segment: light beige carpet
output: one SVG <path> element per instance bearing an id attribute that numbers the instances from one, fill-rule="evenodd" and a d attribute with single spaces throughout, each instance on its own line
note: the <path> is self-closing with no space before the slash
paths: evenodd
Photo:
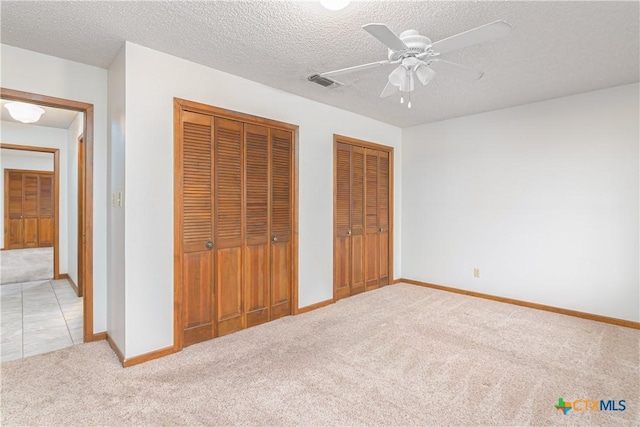
<path id="1" fill-rule="evenodd" d="M 53 278 L 53 248 L 31 248 L 29 249 L 16 249 L 0 251 L 0 284 L 19 283 Z"/>
<path id="2" fill-rule="evenodd" d="M 90 343 L 2 365 L 2 425 L 446 425 L 639 425 L 639 353 L 640 331 L 409 285 L 400 284 L 355 296 L 310 313 L 290 317 L 186 348 L 180 353 L 123 370 L 106 342 Z M 554 408 L 560 396 L 566 401 L 581 399 L 626 399 L 625 412 L 570 412 L 566 415 Z"/>

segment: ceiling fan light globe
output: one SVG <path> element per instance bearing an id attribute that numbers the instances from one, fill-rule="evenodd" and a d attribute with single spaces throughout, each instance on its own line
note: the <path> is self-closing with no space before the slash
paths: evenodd
<path id="1" fill-rule="evenodd" d="M 429 67 L 425 65 L 421 65 L 416 68 L 415 72 L 422 85 L 426 85 L 427 84 L 435 77 L 436 73 Z"/>
<path id="2" fill-rule="evenodd" d="M 398 87 L 402 87 L 404 82 L 406 78 L 406 69 L 402 66 L 398 66 L 395 70 L 390 73 L 388 79 L 391 84 Z"/>
<path id="3" fill-rule="evenodd" d="M 404 76 L 403 83 L 402 81 L 401 91 L 404 92 L 409 92 L 413 91 L 415 87 L 414 84 L 414 80 L 413 73 L 409 71 L 407 71 Z"/>

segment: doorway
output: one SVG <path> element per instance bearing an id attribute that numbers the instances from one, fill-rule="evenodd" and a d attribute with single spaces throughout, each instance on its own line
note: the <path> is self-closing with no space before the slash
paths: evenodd
<path id="1" fill-rule="evenodd" d="M 89 342 L 104 338 L 99 334 L 94 336 L 93 325 L 93 145 L 94 141 L 93 128 L 94 108 L 92 104 L 9 89 L 0 88 L 0 96 L 2 100 L 23 102 L 45 107 L 50 107 L 83 113 L 82 122 L 83 133 L 79 141 L 82 145 L 82 161 L 78 162 L 78 209 L 77 213 L 78 235 L 77 260 L 78 266 L 77 293 L 82 295 L 82 341 Z M 21 145 L 13 145 L 2 142 L 0 148 L 20 149 L 30 151 L 41 151 L 36 147 Z M 54 279 L 64 279 L 66 274 L 60 274 L 58 259 L 54 264 Z M 54 232 L 53 244 L 59 248 L 61 234 Z M 59 187 L 59 176 L 54 181 L 54 187 Z M 54 156 L 57 160 L 59 167 L 59 155 L 54 152 Z"/>

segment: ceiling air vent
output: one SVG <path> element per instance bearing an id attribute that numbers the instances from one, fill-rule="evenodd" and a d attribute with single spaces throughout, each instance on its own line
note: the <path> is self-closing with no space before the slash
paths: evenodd
<path id="1" fill-rule="evenodd" d="M 308 80 L 312 82 L 316 83 L 324 87 L 333 87 L 341 85 L 337 82 L 328 78 L 322 76 L 318 74 L 313 74 L 308 77 Z"/>

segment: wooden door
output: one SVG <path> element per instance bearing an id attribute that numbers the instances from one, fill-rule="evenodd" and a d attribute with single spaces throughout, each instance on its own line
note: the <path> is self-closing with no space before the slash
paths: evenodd
<path id="1" fill-rule="evenodd" d="M 270 157 L 271 193 L 270 220 L 271 245 L 270 249 L 271 261 L 271 318 L 276 319 L 291 314 L 292 310 L 292 299 L 293 261 L 292 244 L 293 240 L 292 231 L 292 170 L 293 132 L 279 129 L 271 129 L 271 153 Z"/>
<path id="2" fill-rule="evenodd" d="M 352 277 L 351 266 L 352 262 L 351 239 L 351 163 L 352 146 L 347 144 L 337 143 L 335 157 L 335 184 L 336 186 L 334 219 L 335 225 L 334 248 L 334 293 L 337 300 L 351 295 L 351 287 Z"/>
<path id="3" fill-rule="evenodd" d="M 176 230 L 175 289 L 175 349 L 200 341 L 227 334 L 291 314 L 293 309 L 296 234 L 294 230 L 294 161 L 295 141 L 293 131 L 282 124 L 265 119 L 247 120 L 243 115 L 177 100 L 176 104 L 175 181 L 175 224 Z M 183 102 L 200 113 L 185 111 Z M 192 232 L 193 238 L 187 242 L 182 238 Z"/>
<path id="4" fill-rule="evenodd" d="M 84 294 L 84 270 L 85 272 L 84 262 L 85 240 L 86 242 L 85 231 L 84 213 L 85 205 L 85 186 L 84 182 L 85 166 L 85 149 L 84 136 L 78 139 L 78 159 L 77 182 L 78 205 L 77 209 L 78 225 L 77 241 L 78 257 L 77 264 L 78 268 L 77 279 L 77 296 L 81 298 Z"/>
<path id="5" fill-rule="evenodd" d="M 389 240 L 389 224 L 390 208 L 389 203 L 390 187 L 389 171 L 390 173 L 389 153 L 381 151 L 378 154 L 378 230 L 379 234 L 378 239 L 379 244 L 378 249 L 378 267 L 379 287 L 390 284 L 389 275 L 389 246 L 391 242 Z"/>
<path id="6" fill-rule="evenodd" d="M 270 320 L 270 279 L 269 274 L 270 268 L 269 261 L 270 257 L 269 230 L 269 191 L 270 185 L 269 162 L 269 131 L 267 127 L 249 124 L 244 124 L 244 136 L 245 158 L 244 166 L 245 182 L 245 213 L 246 211 L 244 254 L 243 264 L 244 272 L 244 307 L 247 328 Z"/>
<path id="7" fill-rule="evenodd" d="M 365 240 L 365 286 L 367 290 L 379 287 L 379 249 L 380 245 L 378 217 L 378 198 L 379 194 L 378 183 L 378 151 L 366 148 L 365 152 L 365 231 L 366 235 Z"/>
<path id="8" fill-rule="evenodd" d="M 385 285 L 390 284 L 391 244 L 391 171 L 392 152 L 380 149 L 374 144 L 345 137 L 335 136 L 334 169 L 334 299 L 339 299 Z"/>
<path id="9" fill-rule="evenodd" d="M 213 271 L 214 267 L 212 183 L 213 173 L 212 154 L 212 121 L 209 116 L 187 112 L 182 112 L 182 146 L 179 150 L 181 156 L 177 174 L 178 188 L 182 189 L 179 199 L 182 218 L 181 233 L 182 260 L 181 328 L 183 332 L 183 342 L 185 346 L 212 338 L 215 334 L 215 308 L 213 298 Z"/>
<path id="10" fill-rule="evenodd" d="M 6 170 L 5 175 L 5 236 L 7 249 L 35 248 L 40 247 L 52 247 L 54 242 L 54 178 L 52 173 L 39 171 L 28 171 Z"/>
<path id="11" fill-rule="evenodd" d="M 24 247 L 23 236 L 23 178 L 22 173 L 5 171 L 5 192 L 6 196 L 5 209 L 5 248 L 10 249 L 19 249 Z"/>
<path id="12" fill-rule="evenodd" d="M 215 181 L 214 201 L 215 207 L 215 273 L 218 335 L 223 335 L 240 330 L 245 326 L 243 303 L 243 288 L 242 284 L 244 211 L 243 206 L 243 145 L 242 122 L 215 117 L 214 145 Z"/>
<path id="13" fill-rule="evenodd" d="M 38 228 L 38 247 L 52 247 L 54 242 L 54 184 L 54 179 L 52 175 L 38 175 L 38 213 L 39 217 Z"/>
<path id="14" fill-rule="evenodd" d="M 23 248 L 34 248 L 38 247 L 38 210 L 38 175 L 36 174 L 23 173 Z"/>
<path id="15" fill-rule="evenodd" d="M 351 295 L 365 291 L 365 172 L 365 149 L 357 146 L 352 146 L 351 179 L 351 287 Z"/>

